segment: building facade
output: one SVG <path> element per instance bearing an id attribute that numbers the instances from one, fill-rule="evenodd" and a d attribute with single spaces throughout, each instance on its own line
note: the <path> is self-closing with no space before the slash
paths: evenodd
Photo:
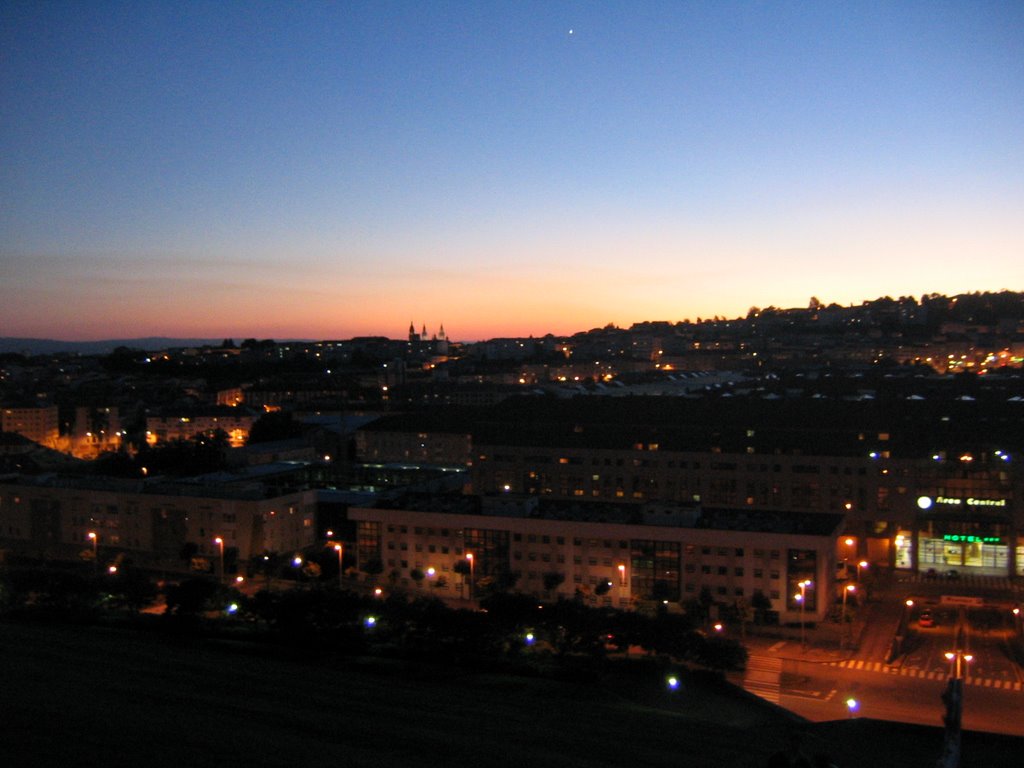
<path id="1" fill-rule="evenodd" d="M 768 599 L 780 623 L 819 620 L 830 607 L 835 565 L 836 541 L 842 520 L 840 515 L 763 514 L 705 510 L 679 505 L 645 505 L 643 509 L 600 504 L 539 507 L 527 500 L 485 500 L 479 509 L 466 497 L 442 510 L 436 497 L 422 505 L 410 504 L 405 508 L 352 508 L 348 517 L 357 525 L 357 553 L 361 569 L 372 559 L 379 559 L 385 580 L 446 599 L 472 598 L 496 581 L 517 591 L 545 599 L 580 597 L 591 604 L 631 609 L 647 601 L 677 602 L 698 599 L 704 590 L 716 604 L 750 604 L 756 592 Z M 809 583 L 801 596 L 800 582 Z"/>
<path id="2" fill-rule="evenodd" d="M 146 418 L 146 441 L 150 446 L 177 440 L 193 440 L 199 437 L 211 437 L 222 431 L 227 436 L 228 444 L 232 447 L 239 447 L 245 444 L 257 417 L 249 411 L 233 408 L 225 408 L 216 413 L 204 414 L 151 416 Z"/>
<path id="3" fill-rule="evenodd" d="M 0 431 L 19 434 L 28 439 L 42 446 L 53 449 L 58 449 L 60 436 L 58 407 L 55 405 L 38 407 L 20 407 L 6 406 L 0 409 Z"/>
<path id="4" fill-rule="evenodd" d="M 638 443 L 628 449 L 475 444 L 471 487 L 481 494 L 530 494 L 546 498 L 634 502 L 663 501 L 752 510 L 776 510 L 844 515 L 844 537 L 854 540 L 837 554 L 911 570 L 950 570 L 988 575 L 1024 576 L 1024 479 L 1012 456 L 1005 453 L 948 455 L 944 453 L 927 458 L 893 459 L 885 451 L 865 450 L 864 456 L 837 456 L 676 451 L 662 449 L 657 443 Z"/>
<path id="5" fill-rule="evenodd" d="M 125 553 L 141 564 L 170 567 L 178 561 L 186 544 L 195 545 L 196 554 L 210 558 L 220 555 L 217 537 L 240 563 L 264 552 L 289 553 L 301 551 L 315 542 L 316 492 L 302 491 L 269 497 L 255 489 L 222 487 L 216 490 L 162 483 L 57 478 L 46 476 L 0 481 L 0 542 L 5 548 L 56 558 L 71 558 L 95 545 L 109 552 Z"/>

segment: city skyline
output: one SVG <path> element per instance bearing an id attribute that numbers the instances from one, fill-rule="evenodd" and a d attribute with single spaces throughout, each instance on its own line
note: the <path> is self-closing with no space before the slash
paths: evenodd
<path id="1" fill-rule="evenodd" d="M 1013 3 L 822 6 L 677 3 L 439 6 L 399 2 L 373 5 L 13 5 L 3 11 L 0 82 L 6 118 L 0 122 L 0 267 L 0 335 L 75 340 L 148 336 L 343 338 L 364 335 L 400 336 L 409 321 L 460 340 L 570 333 L 614 323 L 744 316 L 750 306 L 805 307 L 810 297 L 845 305 L 884 296 L 1020 290 L 1024 279 L 1024 7 Z"/>

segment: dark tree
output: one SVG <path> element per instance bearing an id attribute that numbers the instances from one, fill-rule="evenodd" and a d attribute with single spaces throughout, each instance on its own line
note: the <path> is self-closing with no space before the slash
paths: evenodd
<path id="1" fill-rule="evenodd" d="M 369 558 L 366 563 L 363 563 L 362 571 L 372 578 L 381 574 L 384 569 L 383 563 L 380 558 Z"/>
<path id="2" fill-rule="evenodd" d="M 565 575 L 560 572 L 551 571 L 543 574 L 543 588 L 548 595 L 558 588 L 565 580 Z"/>
<path id="3" fill-rule="evenodd" d="M 173 584 L 165 587 L 166 607 L 166 613 L 170 615 L 185 616 L 198 616 L 206 607 L 218 590 L 218 584 L 210 578 L 192 578 L 185 580 L 178 584 Z"/>
<path id="4" fill-rule="evenodd" d="M 247 444 L 255 444 L 296 438 L 302 436 L 304 432 L 303 424 L 294 420 L 291 413 L 280 411 L 265 414 L 255 421 L 249 435 Z"/>

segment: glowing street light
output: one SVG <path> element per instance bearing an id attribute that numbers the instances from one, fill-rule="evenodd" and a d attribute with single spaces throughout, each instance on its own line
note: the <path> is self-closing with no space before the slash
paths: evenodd
<path id="1" fill-rule="evenodd" d="M 98 536 L 96 532 L 90 531 L 86 536 L 91 540 L 93 555 L 93 565 L 94 574 L 98 573 Z"/>
<path id="2" fill-rule="evenodd" d="M 619 575 L 619 583 L 620 587 L 624 587 L 626 582 L 626 566 L 623 564 L 618 564 L 617 568 Z"/>
<path id="3" fill-rule="evenodd" d="M 802 648 L 805 652 L 807 647 L 806 640 L 805 618 L 806 596 L 806 592 L 807 588 L 812 587 L 813 583 L 809 580 L 802 580 L 797 585 L 800 589 L 800 594 L 793 596 L 800 604 L 801 624 L 801 642 Z"/>
<path id="4" fill-rule="evenodd" d="M 225 576 L 224 559 L 224 542 L 223 538 L 218 536 L 214 539 L 214 543 L 218 545 L 219 549 L 220 581 L 224 581 Z"/>
<path id="5" fill-rule="evenodd" d="M 475 593 L 475 569 L 474 554 L 467 552 L 465 557 L 469 564 L 470 570 L 470 599 L 472 599 Z"/>
<path id="6" fill-rule="evenodd" d="M 960 679 L 966 676 L 966 667 L 963 663 L 965 662 L 970 663 L 973 659 L 973 655 L 958 650 L 946 652 L 944 655 L 951 663 L 950 676 L 954 679 Z"/>
<path id="7" fill-rule="evenodd" d="M 856 586 L 851 584 L 845 587 L 843 591 L 841 618 L 840 650 L 843 650 L 845 646 L 846 630 L 846 607 L 848 594 L 856 591 Z"/>
<path id="8" fill-rule="evenodd" d="M 859 702 L 855 698 L 851 697 L 845 700 L 845 702 L 850 718 L 852 718 L 859 706 Z"/>
<path id="9" fill-rule="evenodd" d="M 338 555 L 339 583 L 339 590 L 343 585 L 343 544 L 337 543 L 334 548 Z"/>
<path id="10" fill-rule="evenodd" d="M 856 580 L 859 584 L 861 576 L 861 568 L 866 570 L 869 566 L 869 562 L 862 560 L 857 563 Z"/>

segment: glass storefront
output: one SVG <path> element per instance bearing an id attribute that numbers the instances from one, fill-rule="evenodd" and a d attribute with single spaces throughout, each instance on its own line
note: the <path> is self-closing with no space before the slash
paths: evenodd
<path id="1" fill-rule="evenodd" d="M 919 569 L 984 569 L 988 572 L 998 571 L 1007 574 L 1009 547 L 998 537 L 978 537 L 949 534 L 941 538 L 928 537 L 922 533 L 919 538 Z"/>
<path id="2" fill-rule="evenodd" d="M 913 535 L 911 531 L 907 530 L 900 530 L 896 536 L 894 541 L 895 557 L 894 567 L 898 569 L 913 569 Z"/>
<path id="3" fill-rule="evenodd" d="M 648 540 L 632 540 L 630 564 L 632 579 L 633 594 L 646 599 L 665 599 L 677 602 L 680 598 L 679 584 L 681 548 L 679 542 L 667 542 Z"/>

